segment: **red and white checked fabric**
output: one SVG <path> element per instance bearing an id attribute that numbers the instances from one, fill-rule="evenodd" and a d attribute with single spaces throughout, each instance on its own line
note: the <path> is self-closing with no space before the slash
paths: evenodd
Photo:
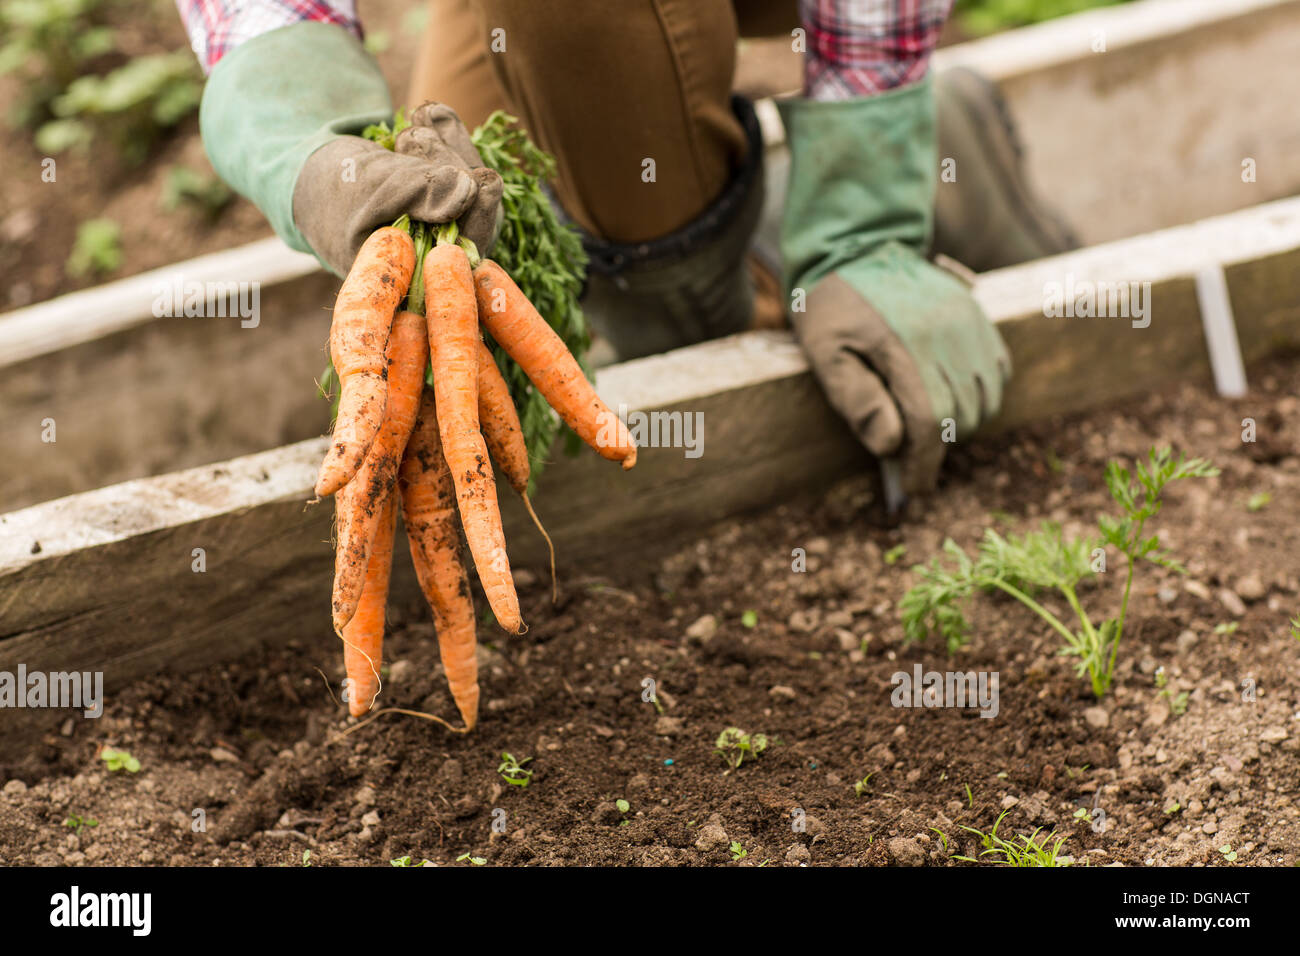
<path id="1" fill-rule="evenodd" d="M 806 33 L 805 74 L 805 96 L 818 100 L 839 100 L 873 95 L 918 82 L 923 79 L 954 0 L 799 0 L 799 12 Z"/>
<path id="2" fill-rule="evenodd" d="M 924 77 L 953 0 L 798 0 L 801 19 L 806 32 L 805 95 L 817 100 L 835 100 L 867 96 L 915 83 Z M 363 34 L 353 0 L 175 0 L 193 48 L 205 72 L 210 72 L 222 56 L 243 42 L 265 32 L 301 21 L 336 23 L 359 37 Z"/>
<path id="3" fill-rule="evenodd" d="M 304 21 L 315 21 L 337 24 L 360 38 L 362 33 L 355 7 L 355 0 L 176 0 L 177 7 L 190 39 L 190 43 L 205 73 L 211 72 L 221 57 L 249 39 L 277 28 Z"/>

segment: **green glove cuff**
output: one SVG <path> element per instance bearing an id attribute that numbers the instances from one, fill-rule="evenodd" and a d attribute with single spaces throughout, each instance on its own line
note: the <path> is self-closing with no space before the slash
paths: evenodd
<path id="1" fill-rule="evenodd" d="M 252 201 L 266 216 L 278 235 L 295 250 L 312 251 L 293 221 L 293 199 L 297 178 L 309 155 L 339 135 L 359 133 L 367 125 L 392 119 L 392 106 L 386 82 L 375 61 L 356 38 L 337 25 L 305 21 L 268 32 L 247 41 L 222 58 L 207 81 L 200 108 L 201 137 L 215 171 L 238 192 Z"/>
<path id="2" fill-rule="evenodd" d="M 890 239 L 898 241 L 924 255 L 930 241 L 937 176 L 935 152 L 935 106 L 929 75 L 919 83 L 859 100 L 825 102 L 800 99 L 777 101 L 793 155 L 782 237 L 787 298 L 794 287 L 809 289 L 820 279 L 845 264 L 860 259 Z"/>

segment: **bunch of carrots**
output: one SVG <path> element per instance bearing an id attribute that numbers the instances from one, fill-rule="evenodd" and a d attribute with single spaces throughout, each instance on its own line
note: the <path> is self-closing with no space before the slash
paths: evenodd
<path id="1" fill-rule="evenodd" d="M 317 496 L 336 496 L 337 546 L 332 608 L 333 627 L 343 641 L 350 714 L 361 717 L 371 709 L 379 693 L 384 624 L 397 517 L 402 515 L 416 576 L 433 613 L 442 664 L 466 731 L 475 727 L 478 707 L 476 618 L 461 548 L 461 530 L 496 621 L 511 634 L 525 629 L 508 559 L 492 465 L 493 461 L 537 521 L 527 495 L 531 467 L 514 401 L 482 334 L 482 328 L 513 359 L 568 426 L 603 457 L 633 468 L 638 452 L 625 426 L 596 394 L 573 355 L 500 264 L 479 256 L 472 242 L 460 236 L 454 223 L 430 227 L 405 218 L 372 234 L 363 245 L 337 297 L 330 335 L 330 355 L 341 393 L 332 438 L 316 484 Z"/>

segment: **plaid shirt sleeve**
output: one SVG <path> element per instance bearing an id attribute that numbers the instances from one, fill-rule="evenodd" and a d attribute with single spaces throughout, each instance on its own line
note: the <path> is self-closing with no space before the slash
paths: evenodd
<path id="1" fill-rule="evenodd" d="M 205 73 L 210 73 L 222 56 L 249 39 L 277 28 L 304 21 L 314 21 L 337 24 L 360 38 L 363 32 L 355 11 L 355 0 L 175 0 L 193 49 Z"/>
<path id="2" fill-rule="evenodd" d="M 805 96 L 818 100 L 839 100 L 873 95 L 920 81 L 928 70 L 930 57 L 952 6 L 952 0 L 799 0 L 800 16 L 808 37 L 805 58 Z"/>

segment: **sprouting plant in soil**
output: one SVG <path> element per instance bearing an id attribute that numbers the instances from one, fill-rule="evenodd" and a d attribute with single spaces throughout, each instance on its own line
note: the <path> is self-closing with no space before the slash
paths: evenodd
<path id="1" fill-rule="evenodd" d="M 854 783 L 854 790 L 856 795 L 860 797 L 864 795 L 868 790 L 871 778 L 876 775 L 876 771 L 872 771 L 859 780 Z"/>
<path id="2" fill-rule="evenodd" d="M 482 857 L 473 856 L 471 850 L 456 858 L 456 862 L 468 862 L 475 866 L 481 866 L 486 864 L 486 859 Z"/>
<path id="3" fill-rule="evenodd" d="M 744 859 L 748 856 L 748 852 L 739 841 L 732 841 L 729 847 L 729 851 L 733 861 L 738 861 Z"/>
<path id="4" fill-rule="evenodd" d="M 72 830 L 79 835 L 83 828 L 89 827 L 92 828 L 99 826 L 97 820 L 74 813 L 69 816 L 62 824 Z"/>
<path id="5" fill-rule="evenodd" d="M 390 864 L 394 867 L 400 868 L 432 866 L 433 865 L 428 859 L 423 859 L 419 862 L 413 862 L 413 859 L 409 854 L 395 859 L 390 860 Z"/>
<path id="6" fill-rule="evenodd" d="M 1021 834 L 1009 841 L 999 836 L 998 831 L 1002 822 L 1010 811 L 1005 809 L 998 817 L 988 834 L 974 827 L 962 825 L 962 829 L 978 837 L 983 848 L 977 857 L 953 856 L 954 860 L 976 863 L 988 857 L 990 862 L 1011 867 L 1063 867 L 1071 865 L 1071 859 L 1060 856 L 1060 849 L 1068 837 L 1056 835 L 1054 830 L 1040 839 L 1041 828 L 1037 828 L 1028 836 Z"/>
<path id="7" fill-rule="evenodd" d="M 525 789 L 531 782 L 533 771 L 523 766 L 533 760 L 531 756 L 518 761 L 513 755 L 504 751 L 501 755 L 502 759 L 497 771 L 505 782 Z"/>
<path id="8" fill-rule="evenodd" d="M 140 761 L 128 752 L 105 747 L 100 753 L 100 757 L 105 761 L 107 769 L 111 772 L 125 771 L 129 773 L 137 773 L 141 768 Z"/>
<path id="9" fill-rule="evenodd" d="M 1158 689 L 1158 696 L 1167 702 L 1171 715 L 1175 716 L 1182 716 L 1186 711 L 1188 706 L 1189 692 L 1184 691 L 1175 695 L 1168 686 L 1168 676 L 1162 666 L 1155 671 L 1154 678 L 1155 685 Z"/>
<path id="10" fill-rule="evenodd" d="M 715 753 L 722 757 L 729 767 L 728 773 L 739 768 L 747 755 L 754 759 L 766 750 L 769 743 L 768 737 L 762 733 L 749 734 L 737 727 L 727 727 L 718 737 L 715 743 Z"/>
<path id="11" fill-rule="evenodd" d="M 950 561 L 937 557 L 913 569 L 920 581 L 899 602 L 906 642 L 922 641 L 934 632 L 944 637 L 950 654 L 970 640 L 970 626 L 961 607 L 975 591 L 1003 591 L 1030 609 L 1063 638 L 1062 654 L 1077 657 L 1076 668 L 1079 676 L 1088 675 L 1095 698 L 1105 697 L 1113 679 L 1136 568 L 1145 560 L 1181 574 L 1186 571 L 1160 549 L 1159 536 L 1146 534 L 1147 523 L 1161 511 L 1165 487 L 1171 482 L 1188 478 L 1216 476 L 1220 472 L 1203 459 L 1174 458 L 1168 448 L 1150 450 L 1146 461 L 1138 460 L 1133 472 L 1114 459 L 1107 464 L 1104 480 L 1120 514 L 1098 516 L 1099 538 L 1066 539 L 1060 527 L 1049 522 L 1023 536 L 1003 535 L 987 528 L 973 561 L 952 539 L 945 540 L 943 549 Z M 1079 585 L 1105 569 L 1103 545 L 1116 550 L 1125 557 L 1124 583 L 1118 616 L 1095 623 L 1079 601 Z M 1055 590 L 1066 600 L 1079 622 L 1078 631 L 1069 627 L 1035 597 L 1045 590 Z"/>

